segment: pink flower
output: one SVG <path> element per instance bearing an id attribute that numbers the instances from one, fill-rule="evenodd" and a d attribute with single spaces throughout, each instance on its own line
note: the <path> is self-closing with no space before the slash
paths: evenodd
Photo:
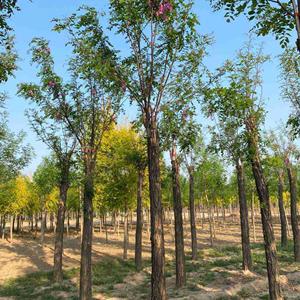
<path id="1" fill-rule="evenodd" d="M 29 90 L 28 93 L 28 94 L 30 97 L 34 96 L 34 91 L 33 90 Z"/>
<path id="2" fill-rule="evenodd" d="M 173 7 L 171 3 L 167 1 L 164 1 L 164 2 L 160 4 L 158 11 L 156 12 L 156 16 L 159 17 L 163 17 L 161 18 L 165 19 L 167 18 L 167 14 L 173 11 Z"/>
<path id="3" fill-rule="evenodd" d="M 56 84 L 54 81 L 50 81 L 49 80 L 48 85 L 50 88 L 54 88 Z"/>

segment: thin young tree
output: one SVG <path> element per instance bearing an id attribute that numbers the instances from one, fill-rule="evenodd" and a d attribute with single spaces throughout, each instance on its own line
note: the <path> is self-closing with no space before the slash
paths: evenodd
<path id="1" fill-rule="evenodd" d="M 56 103 L 52 102 L 53 93 L 52 89 L 49 89 L 49 80 L 55 82 L 54 63 L 49 44 L 45 39 L 34 39 L 31 43 L 32 63 L 36 64 L 39 68 L 38 75 L 40 79 L 40 84 L 26 83 L 19 84 L 18 94 L 23 96 L 32 104 L 31 108 L 27 110 L 27 115 L 31 126 L 40 140 L 46 144 L 55 156 L 59 175 L 57 183 L 59 187 L 59 200 L 57 214 L 57 218 L 54 253 L 54 280 L 60 283 L 63 279 L 62 266 L 63 246 L 64 224 L 68 190 L 70 185 L 70 169 L 72 165 L 73 156 L 76 146 L 76 139 L 69 131 L 66 125 L 62 120 L 61 113 L 57 109 Z"/>

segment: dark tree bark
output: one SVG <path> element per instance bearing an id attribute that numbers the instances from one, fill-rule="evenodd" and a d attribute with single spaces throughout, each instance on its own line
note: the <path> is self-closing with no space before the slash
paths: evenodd
<path id="1" fill-rule="evenodd" d="M 93 179 L 94 163 L 88 159 L 86 159 L 85 164 L 85 177 L 83 197 L 83 228 L 81 250 L 81 257 L 80 280 L 80 300 L 92 300 L 92 265 L 91 267 L 92 259 L 92 245 L 93 223 L 93 202 L 92 204 L 94 193 L 94 183 Z"/>
<path id="2" fill-rule="evenodd" d="M 270 300 L 276 300 L 283 299 L 282 293 L 280 285 L 278 264 L 276 246 L 273 227 L 272 220 L 270 205 L 269 193 L 265 178 L 263 172 L 262 166 L 260 161 L 257 130 L 254 120 L 251 115 L 251 117 L 247 118 L 245 124 L 247 129 L 248 137 L 248 142 L 249 152 L 253 174 L 260 203 L 261 216 L 263 233 L 264 239 L 267 268 L 269 288 L 269 294 Z"/>
<path id="3" fill-rule="evenodd" d="M 136 229 L 135 250 L 135 262 L 136 270 L 139 271 L 142 269 L 142 240 L 143 222 L 143 218 L 142 199 L 143 189 L 144 173 L 144 169 L 139 167 L 138 174 L 137 199 L 136 224 Z"/>
<path id="4" fill-rule="evenodd" d="M 165 253 L 164 242 L 163 219 L 161 196 L 160 162 L 160 155 L 161 155 L 159 143 L 159 139 L 156 121 L 154 117 L 149 112 L 146 123 L 147 139 L 148 164 L 149 174 L 150 209 L 151 221 L 151 251 L 152 255 L 151 259 L 152 263 L 151 286 L 151 300 L 167 300 L 165 276 Z"/>
<path id="5" fill-rule="evenodd" d="M 175 242 L 176 264 L 176 287 L 179 288 L 185 285 L 186 282 L 185 265 L 184 240 L 183 233 L 182 206 L 180 184 L 179 165 L 176 152 L 176 146 L 173 145 L 172 149 L 170 152 L 172 168 L 173 197 L 173 203 L 175 223 Z"/>
<path id="6" fill-rule="evenodd" d="M 296 176 L 296 172 L 293 172 L 292 167 L 290 163 L 287 164 L 287 169 L 288 177 L 290 188 L 290 203 L 291 219 L 291 223 L 293 235 L 294 249 L 294 257 L 295 261 L 299 262 L 300 260 L 300 232 L 298 223 L 297 208 L 297 190 L 296 181 L 297 183 Z"/>
<path id="7" fill-rule="evenodd" d="M 190 221 L 191 236 L 192 250 L 192 260 L 196 260 L 197 258 L 197 233 L 196 228 L 195 209 L 194 190 L 194 170 L 193 166 L 188 167 L 189 177 L 189 201 Z"/>
<path id="8" fill-rule="evenodd" d="M 67 194 L 69 186 L 69 166 L 65 170 L 61 180 L 59 190 L 60 188 L 60 198 L 58 206 L 56 226 L 55 240 L 54 261 L 54 281 L 60 283 L 63 279 L 62 265 L 63 251 L 63 241 L 64 229 L 65 213 L 67 197 Z"/>
<path id="9" fill-rule="evenodd" d="M 281 246 L 283 247 L 287 246 L 287 240 L 288 242 L 287 233 L 287 226 L 286 217 L 283 199 L 283 175 L 281 171 L 279 172 L 278 183 L 278 203 L 280 216 L 281 232 Z"/>
<path id="10" fill-rule="evenodd" d="M 127 206 L 127 203 L 125 203 L 125 207 L 124 222 L 124 234 L 123 251 L 123 259 L 126 260 L 127 260 L 128 256 L 128 241 L 129 243 L 128 230 L 129 230 L 128 225 L 129 214 Z"/>
<path id="11" fill-rule="evenodd" d="M 239 158 L 236 163 L 237 178 L 238 186 L 239 201 L 240 211 L 241 236 L 242 243 L 243 265 L 243 271 L 252 270 L 252 263 L 250 243 L 249 229 L 248 212 L 247 202 L 246 198 L 245 183 L 244 169 L 243 164 Z"/>
<path id="12" fill-rule="evenodd" d="M 80 207 L 79 207 L 76 212 L 76 223 L 75 228 L 78 233 L 80 229 Z"/>

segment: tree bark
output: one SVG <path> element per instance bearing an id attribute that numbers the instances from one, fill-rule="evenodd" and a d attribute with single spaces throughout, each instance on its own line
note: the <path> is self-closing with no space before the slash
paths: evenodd
<path id="1" fill-rule="evenodd" d="M 142 269 L 142 241 L 143 221 L 142 198 L 143 189 L 144 171 L 142 168 L 139 168 L 138 172 L 138 176 L 137 197 L 137 201 L 136 222 L 136 229 L 135 250 L 135 262 L 136 270 L 139 271 Z"/>
<path id="2" fill-rule="evenodd" d="M 190 166 L 189 171 L 189 202 L 190 220 L 191 236 L 192 260 L 196 260 L 197 258 L 197 234 L 196 229 L 195 210 L 194 190 L 194 168 Z"/>
<path id="3" fill-rule="evenodd" d="M 270 206 L 269 191 L 264 176 L 259 154 L 258 137 L 255 121 L 251 115 L 250 117 L 246 119 L 245 123 L 248 135 L 248 144 L 249 152 L 253 175 L 255 180 L 256 186 L 257 191 L 260 203 L 262 225 L 263 231 L 265 250 L 266 257 L 268 278 L 269 286 L 269 294 L 270 300 L 279 300 L 283 299 L 282 293 L 280 285 L 278 264 L 276 246 L 273 227 Z"/>
<path id="4" fill-rule="evenodd" d="M 297 208 L 297 190 L 296 183 L 297 181 L 296 172 L 293 172 L 292 167 L 289 163 L 287 167 L 288 178 L 290 187 L 290 201 L 291 221 L 291 225 L 293 234 L 294 250 L 294 257 L 295 261 L 299 262 L 300 260 L 300 232 L 298 223 Z"/>
<path id="5" fill-rule="evenodd" d="M 84 183 L 83 204 L 83 223 L 81 251 L 81 256 L 80 279 L 80 300 L 92 300 L 92 270 L 91 266 L 92 260 L 92 244 L 93 222 L 93 206 L 94 186 L 93 175 L 94 167 L 92 162 L 86 159 L 85 164 L 85 179 Z"/>
<path id="6" fill-rule="evenodd" d="M 281 231 L 281 246 L 286 248 L 288 239 L 287 236 L 287 227 L 286 216 L 284 207 L 283 196 L 283 175 L 281 171 L 279 172 L 278 183 L 278 204 L 280 217 Z"/>
<path id="7" fill-rule="evenodd" d="M 252 263 L 249 232 L 248 211 L 247 202 L 246 198 L 245 183 L 244 169 L 243 164 L 239 158 L 236 163 L 237 178 L 238 186 L 240 213 L 241 237 L 242 244 L 243 264 L 243 271 L 252 270 Z"/>
<path id="8" fill-rule="evenodd" d="M 251 213 L 252 225 L 253 237 L 253 241 L 256 242 L 256 226 L 255 215 L 254 198 L 254 191 L 252 191 L 251 202 Z"/>
<path id="9" fill-rule="evenodd" d="M 127 202 L 125 205 L 124 223 L 124 234 L 123 251 L 123 259 L 126 260 L 127 260 L 128 256 L 128 229 L 129 231 L 128 224 L 129 214 L 127 206 Z"/>
<path id="10" fill-rule="evenodd" d="M 66 173 L 61 181 L 59 189 L 60 189 L 60 198 L 58 206 L 56 225 L 55 241 L 54 258 L 54 281 L 59 283 L 62 282 L 63 278 L 62 266 L 63 252 L 63 243 L 64 227 L 65 213 L 67 197 L 67 194 L 69 186 L 68 174 L 69 170 L 66 170 Z"/>
<path id="11" fill-rule="evenodd" d="M 165 254 L 164 241 L 163 220 L 161 196 L 160 162 L 160 155 L 161 155 L 159 143 L 159 139 L 156 121 L 154 116 L 152 116 L 150 112 L 148 112 L 146 124 L 147 138 L 148 165 L 149 173 L 150 210 L 151 220 L 151 251 L 152 255 L 151 259 L 152 263 L 151 284 L 151 300 L 167 300 L 165 276 Z"/>
<path id="12" fill-rule="evenodd" d="M 176 152 L 176 146 L 173 145 L 172 149 L 170 152 L 172 168 L 173 195 L 174 212 L 175 224 L 175 242 L 176 264 L 176 287 L 179 288 L 185 285 L 186 281 L 185 266 L 184 241 L 183 232 L 182 207 L 181 192 L 180 188 L 179 165 Z"/>

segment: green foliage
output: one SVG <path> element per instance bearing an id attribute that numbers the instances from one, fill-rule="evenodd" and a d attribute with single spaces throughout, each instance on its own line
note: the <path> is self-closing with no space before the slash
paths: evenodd
<path id="1" fill-rule="evenodd" d="M 299 121 L 300 113 L 300 78 L 299 80 L 300 72 L 300 66 L 299 61 L 300 57 L 298 53 L 295 48 L 287 48 L 281 56 L 280 54 L 280 72 L 281 94 L 282 98 L 290 104 L 292 108 L 292 112 L 289 118 L 288 123 L 292 129 L 294 136 L 298 137 L 300 133 L 300 125 Z"/>
<path id="2" fill-rule="evenodd" d="M 98 208 L 114 210 L 133 210 L 136 206 L 137 180 L 139 169 L 145 170 L 146 166 L 146 153 L 142 138 L 130 127 L 120 127 L 109 130 L 104 137 L 102 143 L 102 149 L 97 164 L 96 190 L 97 194 L 95 199 L 97 203 Z"/>
<path id="3" fill-rule="evenodd" d="M 254 22 L 253 29 L 258 35 L 264 36 L 270 33 L 274 34 L 276 39 L 280 41 L 281 46 L 285 47 L 288 45 L 291 33 L 296 28 L 295 22 L 294 11 L 292 1 L 286 0 L 280 0 L 276 1 L 270 0 L 219 0 L 209 0 L 215 10 L 225 9 L 225 17 L 228 22 L 230 22 L 240 15 L 245 15 L 249 21 Z"/>

